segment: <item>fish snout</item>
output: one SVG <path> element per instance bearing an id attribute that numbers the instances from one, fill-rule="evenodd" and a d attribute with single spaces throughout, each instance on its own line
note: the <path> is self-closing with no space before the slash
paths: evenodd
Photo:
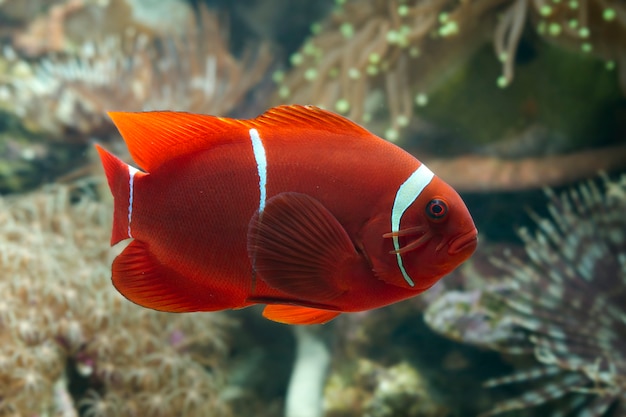
<path id="1" fill-rule="evenodd" d="M 464 252 L 473 253 L 476 248 L 477 244 L 477 231 L 475 228 L 470 231 L 466 233 L 460 235 L 453 239 L 450 243 L 448 249 L 448 254 L 452 256 Z"/>

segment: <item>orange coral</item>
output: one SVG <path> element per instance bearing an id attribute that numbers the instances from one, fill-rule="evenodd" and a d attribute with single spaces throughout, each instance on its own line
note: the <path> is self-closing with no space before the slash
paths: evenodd
<path id="1" fill-rule="evenodd" d="M 33 20 L 29 25 L 26 31 L 20 32 L 13 37 L 13 41 L 16 48 L 22 51 L 27 55 L 34 56 L 49 52 L 59 52 L 64 50 L 66 46 L 66 41 L 64 25 L 66 17 L 85 7 L 85 0 L 67 0 L 65 3 L 53 5 L 48 11 L 48 15 L 39 17 Z"/>

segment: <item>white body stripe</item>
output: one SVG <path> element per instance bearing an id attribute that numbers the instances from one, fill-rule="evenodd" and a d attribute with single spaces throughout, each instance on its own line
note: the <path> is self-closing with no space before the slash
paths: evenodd
<path id="1" fill-rule="evenodd" d="M 133 237 L 131 233 L 131 226 L 133 206 L 134 192 L 134 176 L 139 170 L 129 165 L 128 167 L 129 175 L 129 195 L 128 218 L 128 237 L 131 238 Z"/>
<path id="2" fill-rule="evenodd" d="M 394 234 L 399 231 L 401 219 L 404 213 L 408 208 L 419 196 L 426 187 L 431 181 L 434 175 L 423 163 L 418 169 L 411 174 L 403 184 L 401 184 L 396 194 L 392 209 L 391 218 L 391 230 Z M 413 287 L 414 283 L 404 268 L 400 253 L 396 254 L 398 265 L 404 278 L 409 286 Z M 395 251 L 399 250 L 399 240 L 397 236 L 393 236 L 392 238 Z"/>
<path id="3" fill-rule="evenodd" d="M 260 192 L 259 203 L 259 212 L 262 213 L 264 209 L 266 200 L 267 169 L 267 163 L 265 150 L 261 139 L 257 130 L 255 129 L 250 129 L 249 133 L 251 140 L 259 178 L 259 188 Z"/>

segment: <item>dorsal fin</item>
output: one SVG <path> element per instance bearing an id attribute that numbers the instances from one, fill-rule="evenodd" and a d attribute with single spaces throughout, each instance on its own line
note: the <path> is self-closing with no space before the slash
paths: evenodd
<path id="1" fill-rule="evenodd" d="M 150 172 L 167 160 L 175 157 L 193 153 L 220 144 L 245 140 L 249 140 L 249 128 L 281 130 L 285 128 L 285 133 L 293 133 L 295 129 L 339 132 L 359 136 L 373 136 L 365 129 L 340 115 L 312 106 L 286 105 L 273 108 L 254 119 L 244 120 L 172 111 L 130 112 L 112 112 L 108 113 L 123 137 L 135 162 L 145 171 Z"/>
<path id="2" fill-rule="evenodd" d="M 269 109 L 264 113 L 254 119 L 250 120 L 250 124 L 256 127 L 268 126 L 273 128 L 286 127 L 291 129 L 301 127 L 312 130 L 340 131 L 354 135 L 364 135 L 373 136 L 369 131 L 348 119 L 338 114 L 320 108 L 315 106 L 289 105 L 283 105 Z"/>
<path id="3" fill-rule="evenodd" d="M 167 160 L 208 148 L 216 144 L 229 141 L 235 141 L 245 133 L 244 124 L 238 120 L 205 115 L 167 111 L 151 111 L 149 112 L 112 112 L 108 113 L 124 139 L 134 161 L 144 170 L 150 172 Z"/>

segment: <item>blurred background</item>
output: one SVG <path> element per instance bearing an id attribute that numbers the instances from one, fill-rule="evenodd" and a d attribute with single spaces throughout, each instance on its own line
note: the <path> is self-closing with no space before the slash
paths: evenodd
<path id="1" fill-rule="evenodd" d="M 626 416 L 626 2 L 615 0 L 0 0 L 0 416 L 232 416 L 285 417 L 610 416 Z M 411 300 L 374 311 L 344 315 L 327 325 L 296 328 L 265 321 L 256 307 L 238 311 L 176 315 L 146 310 L 127 301 L 110 284 L 110 263 L 121 248 L 108 248 L 112 202 L 92 144 L 99 143 L 132 162 L 106 111 L 177 110 L 248 119 L 282 103 L 313 104 L 342 114 L 415 155 L 463 196 L 479 228 L 480 244 L 476 255 L 430 290 Z"/>

